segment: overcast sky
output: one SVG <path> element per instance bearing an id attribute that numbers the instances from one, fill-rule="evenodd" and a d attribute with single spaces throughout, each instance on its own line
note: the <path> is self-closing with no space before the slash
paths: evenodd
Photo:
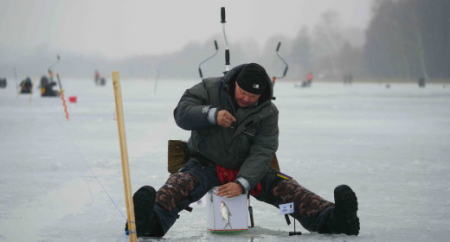
<path id="1" fill-rule="evenodd" d="M 220 19 L 220 7 L 226 7 L 226 21 L 225 28 L 229 44 L 240 41 L 253 41 L 261 47 L 270 36 L 281 35 L 291 38 L 295 37 L 301 26 L 313 27 L 319 20 L 322 13 L 332 10 L 340 13 L 342 26 L 366 28 L 371 16 L 371 0 L 229 0 L 225 1 L 203 0 L 163 0 L 159 1 L 149 0 L 62 0 L 0 0 L 0 48 L 19 48 L 26 50 L 31 50 L 42 46 L 57 50 L 63 49 L 85 54 L 98 54 L 110 58 L 120 58 L 137 55 L 163 54 L 179 50 L 186 44 L 192 42 L 204 43 L 215 35 L 223 37 Z"/>

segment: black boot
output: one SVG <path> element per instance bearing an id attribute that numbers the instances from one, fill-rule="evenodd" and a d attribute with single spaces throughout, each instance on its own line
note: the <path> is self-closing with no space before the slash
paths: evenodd
<path id="1" fill-rule="evenodd" d="M 134 193 L 133 198 L 135 218 L 136 229 L 137 233 L 137 237 L 158 237 L 162 236 L 161 231 L 160 225 L 158 219 L 153 211 L 154 203 L 155 205 L 156 192 L 154 188 L 150 186 L 144 186 Z M 125 229 L 128 233 L 133 231 L 128 231 L 128 224 L 126 224 Z"/>
<path id="2" fill-rule="evenodd" d="M 327 232 L 337 234 L 344 233 L 348 235 L 358 235 L 360 228 L 359 218 L 357 216 L 358 205 L 357 198 L 355 194 L 349 186 L 345 185 L 340 185 L 335 188 L 334 192 L 335 204 L 335 208 L 330 212 L 329 217 L 325 223 L 326 228 Z"/>

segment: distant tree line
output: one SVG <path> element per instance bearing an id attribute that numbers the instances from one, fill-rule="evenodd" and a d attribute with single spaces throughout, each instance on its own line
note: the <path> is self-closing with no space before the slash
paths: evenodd
<path id="1" fill-rule="evenodd" d="M 282 76 L 285 65 L 277 56 L 275 52 L 278 42 L 282 43 L 279 53 L 290 66 L 286 79 L 301 81 L 305 79 L 308 72 L 313 72 L 315 80 L 319 79 L 340 80 L 350 74 L 357 77 L 398 78 L 416 80 L 420 78 L 431 79 L 450 79 L 450 0 L 375 0 L 373 8 L 373 16 L 366 30 L 341 26 L 339 14 L 331 10 L 322 14 L 319 22 L 310 28 L 300 26 L 297 34 L 292 38 L 276 34 L 266 41 L 265 46 L 259 46 L 255 41 L 237 42 L 230 38 L 231 66 L 233 67 L 243 63 L 256 62 L 265 66 L 270 76 Z M 51 50 L 48 46 L 42 46 L 32 51 L 23 52 L 0 48 L 0 73 L 10 77 L 17 66 L 19 79 L 26 75 L 39 76 L 46 73 L 48 66 L 54 62 L 56 54 L 61 55 L 62 60 L 55 71 L 71 77 L 93 77 L 94 70 L 98 69 L 102 74 L 108 76 L 114 70 L 120 70 L 123 76 L 153 79 L 157 76 L 164 78 L 199 78 L 198 64 L 214 53 L 214 40 L 217 40 L 219 47 L 218 55 L 202 65 L 203 77 L 218 76 L 225 70 L 223 35 L 216 35 L 202 43 L 192 42 L 173 53 L 162 55 L 145 55 L 113 60 L 94 55 L 81 55 L 77 53 Z"/>
<path id="2" fill-rule="evenodd" d="M 192 42 L 184 46 L 178 51 L 162 55 L 143 55 L 117 59 L 109 59 L 95 54 L 86 55 L 66 50 L 55 50 L 50 46 L 46 45 L 38 46 L 33 49 L 22 50 L 0 47 L 0 73 L 11 78 L 16 73 L 12 71 L 16 69 L 19 80 L 26 76 L 39 77 L 46 74 L 48 68 L 55 60 L 56 55 L 61 55 L 61 62 L 53 70 L 65 77 L 93 78 L 95 70 L 99 70 L 101 74 L 108 78 L 112 71 L 119 70 L 124 77 L 154 79 L 157 75 L 161 78 L 168 78 L 185 79 L 200 78 L 198 70 L 199 64 L 214 53 L 214 40 L 218 41 L 219 51 L 217 56 L 202 65 L 203 77 L 220 76 L 225 70 L 224 45 L 223 36 L 219 34 L 206 40 L 202 43 Z M 255 40 L 239 42 L 229 39 L 229 46 L 231 54 L 231 68 L 243 63 L 256 62 L 261 64 L 267 69 L 269 76 L 282 76 L 285 66 L 276 54 L 276 48 L 279 42 L 282 43 L 279 53 L 290 66 L 286 78 L 303 81 L 308 72 L 314 72 L 315 79 L 324 78 L 340 78 L 344 73 L 349 72 L 360 75 L 364 74 L 362 62 L 362 47 L 364 43 L 364 35 L 362 29 L 345 29 L 341 26 L 338 13 L 330 11 L 323 14 L 321 20 L 317 25 L 311 28 L 299 26 L 298 33 L 292 38 L 280 35 L 275 35 L 268 39 L 263 46 L 259 46 Z"/>
<path id="3" fill-rule="evenodd" d="M 396 77 L 413 79 L 422 77 L 426 79 L 441 78 L 450 78 L 450 0 L 379 0 L 375 3 L 374 10 L 374 16 L 367 30 L 367 34 L 366 43 L 364 47 L 364 55 L 365 63 L 369 75 L 388 78 Z"/>

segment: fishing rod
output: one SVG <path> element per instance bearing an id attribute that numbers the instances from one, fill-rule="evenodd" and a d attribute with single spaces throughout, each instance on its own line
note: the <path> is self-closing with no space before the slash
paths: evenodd
<path id="1" fill-rule="evenodd" d="M 215 56 L 218 52 L 218 47 L 217 42 L 218 41 L 214 40 L 215 50 L 216 50 L 214 54 L 206 59 L 200 63 L 198 68 L 201 80 L 202 78 L 203 80 L 203 73 L 202 75 L 201 65 Z"/>
<path id="2" fill-rule="evenodd" d="M 56 62 L 53 64 L 48 68 L 49 70 L 60 62 L 60 57 L 61 56 L 57 55 L 57 62 Z"/>
<path id="3" fill-rule="evenodd" d="M 57 80 L 57 81 L 59 89 L 60 96 L 63 104 L 66 120 L 70 120 L 69 118 L 69 114 L 67 108 L 66 102 L 65 99 L 64 90 L 63 90 L 60 78 L 59 73 L 56 74 Z M 59 63 L 60 59 L 59 54 L 57 57 L 57 62 L 50 67 L 49 68 L 49 72 L 51 68 L 51 67 Z"/>
<path id="4" fill-rule="evenodd" d="M 62 87 L 59 74 L 57 73 L 56 75 L 58 83 L 60 90 L 60 94 L 62 102 L 64 109 L 66 120 L 70 120 L 69 117 L 69 112 L 68 112 L 65 98 L 64 89 L 63 91 Z"/>
<path id="5" fill-rule="evenodd" d="M 227 73 L 230 69 L 230 53 L 229 51 L 227 39 L 225 30 L 225 26 L 226 20 L 225 22 L 226 16 L 225 11 L 225 7 L 221 7 L 221 19 L 222 27 L 225 43 L 225 66 L 226 64 L 225 72 L 223 73 Z"/>
<path id="6" fill-rule="evenodd" d="M 48 68 L 49 81 L 52 82 L 53 82 L 54 74 L 52 70 L 52 66 L 53 67 L 59 63 L 60 61 L 60 57 L 61 56 L 57 55 L 57 61 Z"/>
<path id="7" fill-rule="evenodd" d="M 276 79 L 280 79 L 284 78 L 288 70 L 288 65 L 284 60 L 278 53 L 281 45 L 281 42 L 279 42 L 276 49 L 276 53 L 277 55 L 285 65 L 286 66 L 284 70 L 283 76 L 279 77 L 274 76 L 272 82 L 273 80 L 273 84 L 275 84 Z"/>

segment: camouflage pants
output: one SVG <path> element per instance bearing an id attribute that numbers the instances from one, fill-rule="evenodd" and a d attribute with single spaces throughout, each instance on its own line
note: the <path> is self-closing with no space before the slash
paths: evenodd
<path id="1" fill-rule="evenodd" d="M 181 168 L 181 170 L 177 173 L 171 174 L 165 184 L 157 191 L 156 195 L 154 211 L 163 231 L 163 235 L 171 228 L 178 218 L 178 214 L 192 203 L 200 199 L 210 190 L 214 187 L 221 185 L 220 181 L 217 175 L 217 172 L 206 168 L 200 165 L 192 164 L 187 164 Z"/>
<path id="2" fill-rule="evenodd" d="M 319 213 L 329 206 L 333 206 L 334 204 L 325 200 L 307 189 L 299 185 L 296 181 L 291 179 L 292 180 L 282 180 L 270 191 L 273 196 L 278 199 L 283 203 L 289 203 L 294 202 L 294 205 L 296 212 L 297 210 L 300 216 L 317 217 Z"/>
<path id="3" fill-rule="evenodd" d="M 327 218 L 330 210 L 334 207 L 333 203 L 328 201 L 303 187 L 295 180 L 291 179 L 287 180 L 277 176 L 275 171 L 271 169 L 261 181 L 263 193 L 255 198 L 259 200 L 270 204 L 278 208 L 280 204 L 294 203 L 294 214 L 290 215 L 298 220 L 306 230 L 316 232 L 320 232 L 323 224 Z"/>
<path id="4" fill-rule="evenodd" d="M 189 196 L 189 194 L 199 182 L 198 179 L 187 173 L 180 172 L 180 173 L 171 174 L 166 182 L 164 186 L 163 186 L 157 191 L 156 198 L 155 202 L 166 210 L 171 211 L 179 205 L 183 200 Z"/>
<path id="5" fill-rule="evenodd" d="M 161 188 L 157 191 L 154 211 L 158 218 L 162 228 L 165 234 L 175 222 L 178 217 L 178 213 L 190 205 L 189 204 L 200 199 L 212 188 L 221 184 L 216 172 L 196 164 L 185 165 L 178 173 L 172 174 Z M 270 169 L 261 181 L 262 189 L 262 193 L 254 198 L 270 204 L 278 208 L 280 204 L 289 203 L 293 202 L 295 212 L 291 216 L 300 221 L 303 227 L 311 231 L 320 232 L 321 226 L 328 215 L 328 211 L 335 205 L 329 202 L 301 186 L 294 180 L 286 180 L 277 176 L 275 169 Z"/>

